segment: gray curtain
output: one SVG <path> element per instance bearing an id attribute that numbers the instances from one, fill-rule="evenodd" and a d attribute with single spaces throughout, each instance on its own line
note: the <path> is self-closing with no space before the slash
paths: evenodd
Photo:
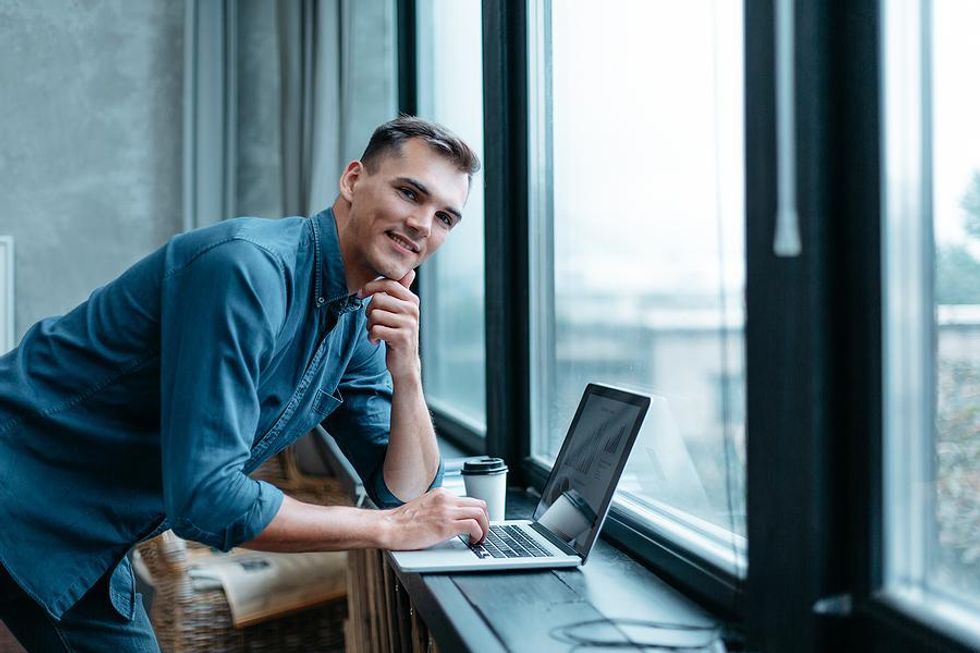
<path id="1" fill-rule="evenodd" d="M 187 0 L 186 32 L 184 222 L 188 229 L 238 215 L 311 215 L 331 203 L 336 195 L 338 176 L 348 161 L 358 157 L 375 126 L 396 115 L 395 0 Z"/>

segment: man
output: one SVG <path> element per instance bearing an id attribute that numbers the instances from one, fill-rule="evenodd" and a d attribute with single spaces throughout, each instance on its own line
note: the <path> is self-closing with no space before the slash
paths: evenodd
<path id="1" fill-rule="evenodd" d="M 132 572 L 125 556 L 133 545 L 169 528 L 182 536 L 225 550 L 237 546 L 279 551 L 337 550 L 360 547 L 421 548 L 461 533 L 480 541 L 488 527 L 485 503 L 431 489 L 441 481 L 439 454 L 422 391 L 418 342 L 419 300 L 409 289 L 417 266 L 439 248 L 459 220 L 478 161 L 469 147 L 443 127 L 405 116 L 378 127 L 361 158 L 344 169 L 334 206 L 311 218 L 237 219 L 181 235 L 139 262 L 65 316 L 43 320 L 30 329 L 17 349 L 0 359 L 0 617 L 29 650 L 157 650 L 148 619 L 134 593 Z M 337 438 L 381 510 L 311 506 L 284 496 L 278 489 L 247 477 L 258 465 L 321 422 Z"/>

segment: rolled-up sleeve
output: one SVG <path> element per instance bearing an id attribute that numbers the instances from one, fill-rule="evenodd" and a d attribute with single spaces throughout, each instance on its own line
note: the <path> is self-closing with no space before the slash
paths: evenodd
<path id="1" fill-rule="evenodd" d="M 267 483 L 248 478 L 243 471 L 259 419 L 259 402 L 256 390 L 260 372 L 273 353 L 275 338 L 286 314 L 286 295 L 283 274 L 276 256 L 249 242 L 233 240 L 215 246 L 164 277 L 161 334 L 161 427 L 163 488 L 166 512 L 176 534 L 224 550 L 255 538 L 273 519 L 283 500 L 282 491 Z"/>
<path id="2" fill-rule="evenodd" d="M 358 340 L 354 354 L 342 378 L 339 389 L 343 402 L 324 422 L 323 426 L 335 439 L 360 476 L 368 493 L 375 504 L 382 508 L 396 507 L 404 503 L 389 490 L 384 479 L 383 467 L 390 435 L 391 405 L 393 390 L 391 378 L 385 363 L 385 343 L 371 344 L 363 334 Z M 443 465 L 440 459 L 438 470 L 429 489 L 440 486 L 443 474 Z"/>

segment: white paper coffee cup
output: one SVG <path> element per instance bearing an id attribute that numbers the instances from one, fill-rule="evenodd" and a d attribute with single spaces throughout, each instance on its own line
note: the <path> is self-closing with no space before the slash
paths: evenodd
<path id="1" fill-rule="evenodd" d="M 463 466 L 462 473 L 467 496 L 484 500 L 487 505 L 488 516 L 491 521 L 500 521 L 505 520 L 506 482 L 507 467 L 502 459 L 485 457 L 466 461 Z"/>

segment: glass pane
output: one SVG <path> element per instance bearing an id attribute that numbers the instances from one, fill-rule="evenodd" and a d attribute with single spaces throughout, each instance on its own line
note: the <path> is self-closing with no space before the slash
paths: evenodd
<path id="1" fill-rule="evenodd" d="M 620 486 L 619 497 L 639 514 L 667 513 L 707 532 L 744 534 L 744 225 L 742 4 L 734 1 L 648 2 L 621 0 L 601 3 L 556 0 L 531 3 L 530 51 L 532 234 L 532 368 L 533 454 L 551 464 L 586 385 L 593 381 L 637 389 L 655 396 Z"/>
<path id="2" fill-rule="evenodd" d="M 885 581 L 887 591 L 907 608 L 976 645 L 980 640 L 977 613 L 980 608 L 980 122 L 980 89 L 973 82 L 973 63 L 980 55 L 980 46 L 970 32 L 980 19 L 980 4 L 967 0 L 908 0 L 882 3 L 884 130 L 884 306 L 883 335 L 885 542 Z"/>
<path id="3" fill-rule="evenodd" d="M 980 86 L 976 81 L 975 63 L 980 60 L 980 42 L 974 36 L 980 21 L 980 4 L 972 0 L 945 0 L 932 3 L 932 175 L 935 254 L 936 383 L 935 448 L 936 474 L 935 497 L 936 539 L 929 580 L 937 586 L 967 596 L 980 606 L 980 119 Z"/>
<path id="4" fill-rule="evenodd" d="M 479 432 L 484 432 L 486 419 L 485 382 L 484 269 L 484 190 L 482 169 L 473 179 L 462 222 L 455 227 L 443 247 L 420 271 L 422 310 L 422 346 L 424 382 L 429 403 L 438 410 L 450 414 Z M 483 158 L 482 31 L 481 0 L 419 0 L 418 5 L 418 91 L 419 115 L 445 125 L 466 141 Z"/>

